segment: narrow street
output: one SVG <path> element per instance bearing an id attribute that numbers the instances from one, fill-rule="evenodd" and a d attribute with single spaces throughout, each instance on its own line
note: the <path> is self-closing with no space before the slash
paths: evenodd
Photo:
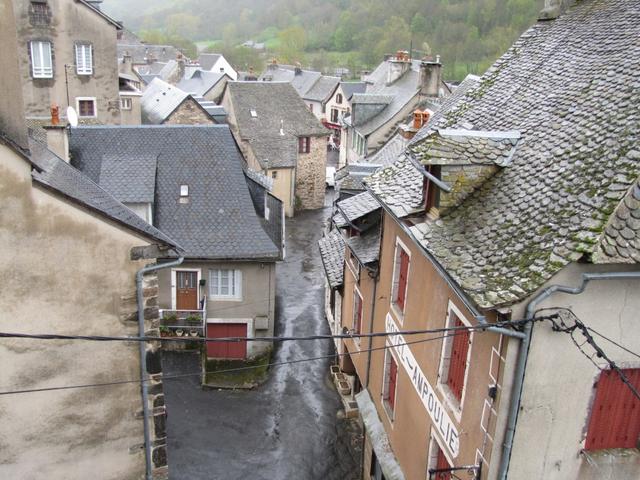
<path id="1" fill-rule="evenodd" d="M 169 466 L 171 479 L 257 479 L 346 480 L 358 478 L 357 457 L 347 445 L 354 436 L 345 432 L 348 422 L 337 417 L 338 410 L 342 408 L 338 395 L 329 381 L 328 370 L 331 361 L 327 359 L 272 367 L 269 380 L 259 388 L 250 391 L 202 390 L 197 376 L 164 381 L 168 417 Z M 328 207 L 322 210 L 304 212 L 287 221 L 287 258 L 277 268 L 276 335 L 308 335 L 329 333 L 323 311 L 323 270 L 316 243 L 322 233 L 322 225 L 329 212 Z M 327 341 L 287 342 L 275 346 L 273 363 L 330 355 L 333 351 L 333 344 Z M 197 355 L 166 352 L 164 358 L 164 373 L 168 375 L 199 371 Z"/>

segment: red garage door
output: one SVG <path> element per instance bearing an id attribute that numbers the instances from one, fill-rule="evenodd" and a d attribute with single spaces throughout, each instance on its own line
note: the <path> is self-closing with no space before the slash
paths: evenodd
<path id="1" fill-rule="evenodd" d="M 228 342 L 207 342 L 207 357 L 212 358 L 223 358 L 242 359 L 246 358 L 247 348 L 247 341 Z M 247 334 L 247 324 L 243 323 L 231 323 L 227 324 L 215 323 L 209 323 L 207 326 L 207 337 L 211 338 L 242 337 L 246 338 Z"/>

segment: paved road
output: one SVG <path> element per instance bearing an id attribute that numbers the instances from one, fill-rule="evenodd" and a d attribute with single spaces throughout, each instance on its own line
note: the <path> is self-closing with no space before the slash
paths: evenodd
<path id="1" fill-rule="evenodd" d="M 274 368 L 269 379 L 263 386 L 251 391 L 202 391 L 197 377 L 165 381 L 165 394 L 168 411 L 168 435 L 170 479 L 282 480 L 347 480 L 357 478 L 354 453 L 344 446 L 351 440 L 343 433 L 347 423 L 335 416 L 341 405 L 338 395 L 328 381 L 329 359 L 288 365 Z M 316 244 L 329 209 L 303 213 L 287 223 L 287 260 L 277 266 L 277 314 L 276 335 L 305 335 L 329 333 L 323 314 L 323 271 Z M 327 355 L 333 352 L 331 342 L 286 342 L 276 347 L 274 362 Z M 164 359 L 165 374 L 171 374 L 198 371 L 197 355 L 166 352 Z"/>

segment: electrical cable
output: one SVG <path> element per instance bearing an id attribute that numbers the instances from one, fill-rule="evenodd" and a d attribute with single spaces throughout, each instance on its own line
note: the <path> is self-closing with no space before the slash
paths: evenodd
<path id="1" fill-rule="evenodd" d="M 630 354 L 640 358 L 640 354 L 635 352 L 624 346 L 607 337 L 595 330 L 590 327 L 586 327 L 588 330 L 600 337 L 616 346 Z"/>
<path id="2" fill-rule="evenodd" d="M 455 333 L 431 338 L 418 340 L 368 349 L 363 349 L 348 353 L 337 353 L 329 355 L 320 356 L 287 361 L 270 363 L 265 365 L 260 365 L 246 366 L 212 372 L 214 374 L 218 374 L 229 373 L 267 367 L 268 368 L 300 363 L 311 361 L 324 360 L 349 355 L 353 355 L 403 346 L 429 342 L 455 336 Z M 0 391 L 0 396 L 19 394 L 44 392 L 97 387 L 101 387 L 140 383 L 146 381 L 152 381 L 153 377 L 148 379 L 127 380 L 88 384 L 84 384 L 53 387 L 46 387 L 34 389 L 8 390 Z M 196 376 L 203 376 L 203 371 L 195 373 L 168 375 L 163 375 L 162 380 L 168 380 Z"/>

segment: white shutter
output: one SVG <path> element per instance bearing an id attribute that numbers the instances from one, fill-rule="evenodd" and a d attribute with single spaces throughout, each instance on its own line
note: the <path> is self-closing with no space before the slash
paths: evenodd
<path id="1" fill-rule="evenodd" d="M 240 270 L 235 270 L 234 273 L 235 273 L 234 278 L 235 282 L 234 297 L 238 299 L 242 299 L 242 271 Z"/>

